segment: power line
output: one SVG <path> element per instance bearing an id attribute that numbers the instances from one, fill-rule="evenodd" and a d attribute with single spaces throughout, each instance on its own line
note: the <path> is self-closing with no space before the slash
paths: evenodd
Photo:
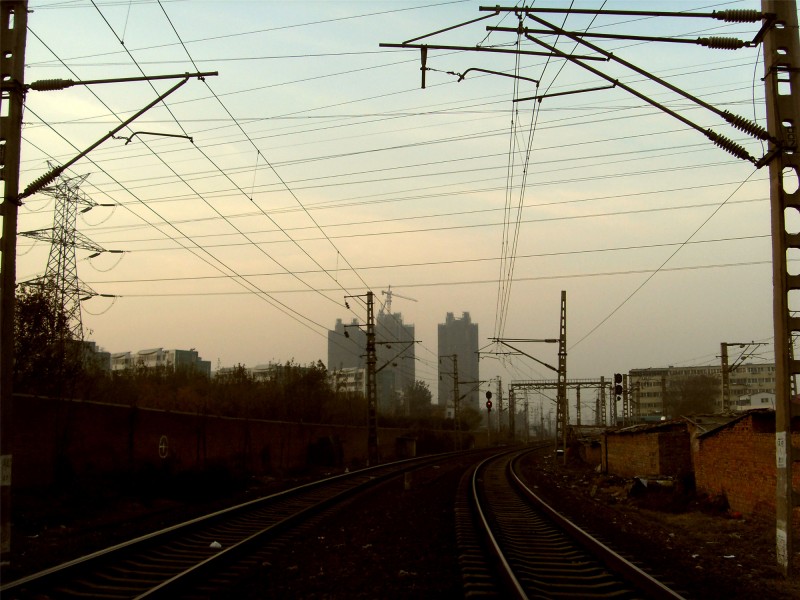
<path id="1" fill-rule="evenodd" d="M 760 234 L 762 235 L 742 236 L 705 240 L 694 240 L 678 242 L 606 248 L 594 248 L 518 255 L 516 259 L 543 258 L 612 252 L 621 252 L 635 250 L 666 248 L 682 245 L 691 245 L 712 244 L 750 240 L 761 240 L 770 238 L 770 234 Z M 498 261 L 497 256 L 479 258 L 436 261 L 360 266 L 359 270 L 388 269 L 427 266 L 443 266 Z M 226 274 L 216 276 L 195 276 L 160 278 L 146 278 L 119 280 L 87 281 L 87 283 L 102 283 L 106 284 L 119 283 L 147 283 L 181 281 L 199 281 L 212 279 L 227 278 Z M 266 277 L 284 275 L 284 272 L 255 272 L 243 275 L 247 277 Z M 301 272 L 307 274 L 316 273 L 320 271 L 307 270 Z"/>

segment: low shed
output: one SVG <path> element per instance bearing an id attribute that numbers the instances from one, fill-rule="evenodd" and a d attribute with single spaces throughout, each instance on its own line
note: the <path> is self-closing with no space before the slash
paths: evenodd
<path id="1" fill-rule="evenodd" d="M 602 469 L 610 474 L 622 477 L 646 477 L 650 478 L 665 477 L 679 478 L 691 473 L 692 467 L 690 436 L 687 424 L 683 419 L 652 424 L 636 425 L 606 432 L 602 439 Z"/>

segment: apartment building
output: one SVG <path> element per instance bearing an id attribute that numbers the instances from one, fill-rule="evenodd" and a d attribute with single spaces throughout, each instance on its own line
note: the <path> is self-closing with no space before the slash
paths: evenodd
<path id="1" fill-rule="evenodd" d="M 448 312 L 444 323 L 438 324 L 438 349 L 439 363 L 438 404 L 446 409 L 448 415 L 452 416 L 454 393 L 454 384 L 457 376 L 459 397 L 463 397 L 460 407 L 467 406 L 479 411 L 479 383 L 478 324 L 471 321 L 469 312 L 463 312 L 461 318 L 455 318 L 454 313 Z M 457 365 L 457 371 L 453 368 Z"/>
<path id="2" fill-rule="evenodd" d="M 200 358 L 198 353 L 195 349 L 186 350 L 174 349 L 152 348 L 134 352 L 128 351 L 111 354 L 111 371 L 118 371 L 137 368 L 163 368 L 175 370 L 182 369 L 193 369 L 210 377 L 211 371 L 211 363 Z"/>
<path id="3" fill-rule="evenodd" d="M 691 377 L 702 376 L 713 377 L 718 383 L 718 391 L 714 399 L 716 410 L 722 410 L 722 365 L 714 366 L 698 366 L 632 369 L 628 375 L 629 388 L 635 406 L 638 402 L 638 412 L 643 417 L 664 415 L 664 399 L 669 393 L 670 388 L 679 382 Z M 739 398 L 757 396 L 761 394 L 775 394 L 775 365 L 771 364 L 741 364 L 728 374 L 730 390 L 729 405 L 732 410 L 736 408 Z"/>

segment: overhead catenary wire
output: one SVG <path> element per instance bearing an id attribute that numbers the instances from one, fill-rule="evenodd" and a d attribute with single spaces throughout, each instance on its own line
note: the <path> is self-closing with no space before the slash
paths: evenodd
<path id="1" fill-rule="evenodd" d="M 178 228 L 170 223 L 144 202 L 137 198 L 142 205 L 161 219 L 162 222 L 181 234 L 181 238 L 171 237 L 171 239 L 187 250 L 191 251 L 194 256 L 199 258 L 208 265 L 224 274 L 225 270 L 237 276 L 234 281 L 247 289 L 249 294 L 258 291 L 256 295 L 302 325 L 321 335 L 321 332 L 310 327 L 309 323 L 316 325 L 321 328 L 325 327 L 311 320 L 289 306 L 272 298 L 244 278 L 237 274 L 235 270 L 231 268 L 198 244 Z M 192 242 L 192 246 L 183 246 L 181 239 Z M 113 180 L 111 174 L 105 173 L 109 178 Z M 194 250 L 199 250 L 201 254 L 197 254 Z M 93 162 L 88 155 L 86 159 Z M 132 196 L 136 198 L 135 194 L 129 192 Z M 28 111 L 33 112 L 29 106 Z M 139 214 L 133 213 L 140 218 Z"/>
<path id="2" fill-rule="evenodd" d="M 262 294 L 258 295 L 261 299 L 266 301 L 274 307 L 282 311 L 302 325 L 310 329 L 321 336 L 323 334 L 318 330 L 314 330 L 309 324 L 309 323 L 321 328 L 325 328 L 321 324 L 317 323 L 290 307 L 281 302 Z M 208 255 L 215 262 L 213 262 L 201 257 L 204 262 L 217 269 L 221 268 L 217 265 L 221 265 L 230 272 L 236 274 L 235 270 L 231 269 L 221 261 L 209 254 L 206 250 L 202 249 L 199 245 L 195 245 L 195 247 Z M 236 281 L 241 285 L 247 287 L 253 285 L 240 277 Z M 149 210 L 160 217 L 164 223 L 168 222 L 150 207 L 146 206 Z M 47 46 L 37 35 L 36 37 L 46 48 Z M 252 292 L 253 289 L 259 289 L 254 286 L 247 288 Z M 58 56 L 48 47 L 52 54 L 58 58 Z M 110 174 L 106 173 L 106 174 L 110 179 L 114 179 Z M 92 94 L 100 100 L 93 91 Z M 173 228 L 180 232 L 179 229 L 173 226 Z M 77 150 L 77 148 L 72 143 L 71 145 Z M 29 106 L 28 111 L 33 112 Z M 193 252 L 194 256 L 198 256 L 199 255 Z M 93 162 L 89 156 L 87 159 Z M 176 241 L 178 239 L 172 238 Z M 106 106 L 109 111 L 110 109 Z M 132 193 L 131 195 L 135 197 Z"/>
<path id="3" fill-rule="evenodd" d="M 239 130 L 255 150 L 257 158 L 261 157 L 283 186 L 290 194 L 306 215 L 310 219 L 336 252 L 337 260 L 341 258 L 358 277 L 366 289 L 370 289 L 368 285 L 341 252 L 303 204 L 292 189 L 285 181 L 271 163 L 254 142 L 207 82 L 207 88 Z M 181 37 L 160 0 L 158 4 L 190 61 L 195 64 L 193 59 Z M 340 284 L 338 278 L 338 266 L 337 269 L 337 276 L 332 275 L 329 270 L 323 270 L 335 283 L 339 284 L 339 289 L 347 294 L 349 290 Z M 297 241 L 293 240 L 296 246 L 301 249 L 321 270 L 321 265 Z M 278 223 L 262 210 L 263 215 L 269 218 L 271 222 L 285 232 Z M 250 199 L 253 204 L 257 206 L 251 195 Z M 395 315 L 390 315 L 391 319 L 396 319 Z M 383 324 L 381 328 L 385 329 L 387 325 Z M 400 331 L 407 332 L 404 327 Z M 287 232 L 287 237 L 291 238 Z"/>
<path id="4" fill-rule="evenodd" d="M 693 245 L 738 242 L 746 240 L 764 240 L 770 238 L 770 234 L 765 234 L 718 239 L 698 240 L 630 246 L 603 248 L 593 248 L 570 250 L 555 252 L 542 252 L 534 254 L 518 255 L 517 259 L 540 258 L 546 258 L 560 256 L 572 256 L 586 254 L 591 254 L 674 247 L 683 244 Z M 498 256 L 454 260 L 408 263 L 365 265 L 359 267 L 360 270 L 391 269 L 425 266 L 443 266 L 498 261 Z M 226 275 L 198 275 L 194 276 L 170 277 L 155 277 L 120 280 L 86 281 L 90 284 L 107 283 L 145 283 L 187 281 L 200 281 L 230 277 Z M 268 277 L 285 275 L 281 272 L 253 272 L 242 274 L 248 277 Z M 315 271 L 309 270 L 304 273 L 314 273 Z M 36 246 L 35 241 L 30 247 Z"/>
<path id="5" fill-rule="evenodd" d="M 158 153 L 154 152 L 146 142 L 141 142 L 169 169 L 210 208 L 216 213 L 232 228 L 245 238 L 256 249 L 285 270 L 288 274 L 293 276 L 310 289 L 315 289 L 310 283 L 304 281 L 268 253 L 259 245 L 249 238 L 247 234 L 234 224 L 217 209 L 205 200 L 202 194 L 196 190 L 165 161 L 161 157 Z M 245 191 L 241 189 L 219 165 L 207 154 L 198 148 L 203 157 L 216 168 L 218 172 L 228 179 L 243 195 L 247 196 Z M 113 28 L 93 0 L 91 0 L 101 17 L 118 40 L 120 40 Z M 188 135 L 170 109 L 166 102 L 162 102 L 166 109 L 171 115 L 184 134 Z M 132 61 L 143 75 L 146 75 L 129 51 L 128 53 Z M 270 220 L 276 227 L 281 228 L 267 213 L 262 210 L 262 214 Z M 287 234 L 287 238 L 294 242 L 307 256 L 311 257 L 300 245 Z M 320 294 L 328 300 L 339 305 L 339 301 L 324 294 Z M 260 209 L 257 204 L 250 199 L 254 206 Z"/>
<path id="6" fill-rule="evenodd" d="M 359 93 L 337 94 L 317 102 L 298 102 L 290 110 L 273 109 L 271 104 L 263 102 L 264 110 L 248 110 L 244 102 L 268 96 L 257 92 L 243 92 L 237 96 L 224 96 L 227 91 L 237 86 L 237 82 L 227 86 L 227 90 L 222 87 L 223 81 L 211 83 L 230 108 L 237 121 L 261 150 L 268 155 L 281 172 L 287 184 L 302 197 L 305 208 L 312 212 L 338 246 L 349 256 L 348 248 L 387 244 L 403 245 L 409 254 L 415 253 L 418 240 L 431 247 L 431 261 L 421 260 L 422 257 L 410 256 L 410 261 L 401 257 L 386 257 L 378 253 L 366 261 L 361 253 L 354 254 L 354 264 L 368 280 L 383 281 L 383 287 L 391 280 L 394 286 L 406 281 L 425 283 L 430 280 L 421 276 L 430 272 L 412 267 L 406 272 L 396 271 L 396 280 L 394 274 L 381 273 L 381 268 L 388 264 L 408 264 L 442 263 L 445 266 L 451 259 L 459 259 L 456 253 L 460 249 L 455 244 L 451 252 L 430 244 L 429 240 L 446 239 L 444 236 L 452 229 L 438 229 L 438 226 L 476 225 L 478 222 L 495 223 L 499 196 L 496 192 L 498 182 L 489 179 L 496 172 L 487 169 L 487 161 L 477 156 L 482 153 L 484 156 L 490 152 L 463 152 L 464 162 L 449 163 L 453 168 L 436 164 L 429 167 L 420 166 L 426 158 L 443 157 L 462 160 L 461 148 L 468 146 L 466 140 L 477 139 L 476 147 L 488 149 L 491 146 L 496 147 L 496 138 L 464 138 L 465 143 L 460 145 L 460 139 L 434 148 L 410 144 L 407 146 L 411 150 L 404 155 L 400 152 L 390 155 L 388 152 L 380 152 L 380 147 L 389 145 L 375 136 L 375 143 L 367 135 L 384 135 L 388 141 L 395 135 L 404 135 L 406 131 L 408 137 L 425 138 L 425 128 L 430 127 L 433 138 L 449 126 L 454 133 L 466 120 L 459 116 L 433 116 L 416 124 L 408 120 L 412 114 L 421 114 L 422 102 L 408 101 L 412 96 L 384 96 L 387 99 L 379 104 L 342 104 L 342 108 L 301 113 L 313 106 L 340 104 L 340 101 L 353 101 L 356 96 L 377 96 L 380 94 Z M 528 190 L 524 217 L 536 215 L 526 205 L 553 207 L 554 215 L 568 210 L 586 214 L 595 212 L 602 213 L 606 208 L 610 213 L 618 208 L 627 208 L 624 203 L 596 207 L 588 203 L 592 198 L 607 195 L 603 193 L 591 193 L 590 187 L 606 187 L 601 178 L 594 184 L 587 178 L 584 185 L 573 179 L 575 177 L 593 176 L 614 171 L 625 171 L 631 173 L 628 181 L 618 179 L 613 186 L 626 193 L 620 194 L 620 198 L 628 197 L 627 192 L 638 192 L 646 187 L 638 184 L 648 178 L 652 180 L 652 190 L 657 188 L 678 188 L 678 185 L 671 185 L 663 173 L 674 163 L 687 164 L 694 159 L 699 164 L 716 162 L 708 159 L 699 151 L 695 155 L 687 155 L 685 160 L 675 160 L 668 155 L 679 151 L 681 144 L 680 134 L 671 137 L 657 133 L 656 129 L 669 129 L 668 127 L 650 127 L 651 121 L 642 121 L 642 130 L 653 137 L 653 141 L 664 142 L 655 145 L 674 149 L 661 152 L 636 153 L 647 145 L 628 141 L 631 162 L 629 168 L 619 169 L 613 163 L 615 160 L 624 160 L 626 155 L 607 158 L 606 161 L 586 161 L 576 164 L 574 174 L 565 171 L 548 176 L 546 174 L 530 176 L 529 183 L 537 184 L 539 179 L 550 181 L 549 187 L 532 187 Z M 122 152 L 121 144 L 107 152 L 104 149 L 99 163 L 115 175 L 121 186 L 101 176 L 94 179 L 103 192 L 141 213 L 135 206 L 135 201 L 126 199 L 126 187 L 130 188 L 146 202 L 158 209 L 170 222 L 177 224 L 199 244 L 205 246 L 212 244 L 246 244 L 240 247 L 247 248 L 247 239 L 236 237 L 238 234 L 233 230 L 217 237 L 210 236 L 216 231 L 225 233 L 228 229 L 222 220 L 202 207 L 202 210 L 178 211 L 181 205 L 177 203 L 186 202 L 186 206 L 197 207 L 196 196 L 187 189 L 176 186 L 181 181 L 173 175 L 164 171 L 142 144 L 128 147 L 134 152 Z M 304 223 L 300 216 L 303 209 L 295 206 L 290 196 L 281 192 L 280 183 L 268 173 L 268 166 L 256 155 L 257 168 L 253 168 L 253 151 L 246 150 L 246 141 L 236 129 L 237 126 L 222 111 L 209 111 L 207 123 L 203 123 L 204 119 L 192 119 L 193 115 L 180 111 L 175 113 L 187 130 L 199 141 L 199 144 L 235 181 L 250 197 L 255 197 L 260 205 L 276 218 L 281 215 L 278 221 L 287 228 L 292 237 L 302 241 L 302 244 L 317 244 L 308 248 L 315 250 L 311 253 L 318 258 L 325 255 L 319 253 L 326 243 L 322 235 L 316 234 L 310 221 Z M 259 217 L 259 210 L 254 207 L 252 210 L 236 199 L 243 194 L 230 182 L 223 178 L 198 155 L 192 156 L 194 149 L 181 150 L 180 144 L 164 143 L 165 141 L 155 141 L 149 145 L 166 159 L 180 175 L 190 181 L 195 189 L 224 210 L 221 211 L 249 234 L 271 230 L 271 224 Z M 643 109 L 633 106 L 637 102 L 622 102 L 591 97 L 591 108 L 577 107 L 574 102 L 560 102 L 559 106 L 548 109 L 546 101 L 541 108 L 538 131 L 549 131 L 541 127 L 562 123 L 562 141 L 568 144 L 574 142 L 573 131 L 569 127 L 575 126 L 568 121 L 587 121 L 586 127 L 594 127 L 587 122 L 594 121 L 600 124 L 605 117 L 617 118 L 620 125 Z M 154 238 L 158 236 L 137 233 L 143 226 L 137 223 L 132 227 L 125 223 L 125 213 L 114 220 L 113 226 L 121 227 L 102 229 L 109 239 L 129 240 L 140 252 L 150 252 L 153 259 L 165 264 L 179 264 L 178 254 L 185 252 L 166 238 L 163 243 L 142 241 L 147 238 Z M 695 204 L 690 195 L 704 195 L 696 204 L 706 203 L 708 196 L 699 190 L 717 189 L 690 185 L 701 178 L 694 176 L 695 171 L 687 170 L 676 174 L 677 181 L 687 181 L 685 198 L 679 193 L 665 194 L 660 196 L 640 196 L 647 205 L 666 206 L 668 204 Z M 571 158 L 587 155 L 593 151 L 599 158 L 614 153 L 613 142 L 603 145 L 587 146 L 583 152 L 575 147 L 557 155 L 555 150 L 537 155 L 536 165 L 552 161 L 549 166 L 559 168 L 555 163 L 558 157 L 570 154 Z M 329 266 L 326 261 L 321 261 L 321 268 L 308 261 L 291 263 L 291 269 L 300 273 L 302 278 L 314 283 L 316 288 L 334 288 L 322 279 L 325 277 L 322 268 L 329 268 L 334 274 L 333 257 Z M 733 85 L 713 87 L 714 80 L 712 74 L 708 78 L 708 92 L 718 94 L 717 96 L 702 96 L 719 98 L 725 93 L 740 106 L 745 102 L 745 96 L 753 95 L 749 81 L 746 87 L 742 81 Z M 638 253 L 623 254 L 605 269 L 602 265 L 590 269 L 576 269 L 583 272 L 626 270 L 625 268 L 639 265 Z M 245 275 L 257 272 L 275 273 L 277 276 L 281 270 L 271 263 L 258 265 L 255 268 L 238 259 L 230 260 L 229 264 Z M 736 169 L 733 161 L 729 165 L 710 166 L 706 170 L 712 174 L 707 184 L 731 180 L 730 174 Z M 498 249 L 495 246 L 490 251 L 477 245 L 464 249 L 466 260 L 489 259 Z M 196 31 L 184 25 L 178 5 L 163 4 L 173 18 L 179 18 L 174 22 L 181 34 Z M 735 235 L 729 237 L 747 237 L 739 234 L 761 234 L 763 232 L 763 222 L 736 227 Z M 552 246 L 554 255 L 583 247 L 580 243 L 570 243 L 566 237 Z M 641 166 L 634 160 L 646 160 L 650 156 L 655 161 L 667 163 L 664 170 L 657 176 L 655 171 L 647 175 L 651 165 Z M 761 242 L 731 241 L 729 247 L 738 254 L 730 262 L 735 262 L 750 246 Z M 375 235 L 368 238 L 338 238 L 337 235 L 357 233 L 356 228 L 372 229 Z M 550 273 L 531 270 L 534 263 L 516 263 L 521 275 L 549 275 Z M 366 164 L 374 158 L 381 159 L 384 154 L 387 159 L 402 169 L 393 170 L 387 163 L 372 169 Z M 470 90 L 468 101 L 461 102 L 459 106 L 480 104 L 474 100 L 479 96 L 489 96 L 478 92 L 476 86 L 463 88 Z M 537 254 L 525 236 L 526 229 L 523 226 L 523 252 L 519 252 L 517 258 Z M 483 232 L 472 228 L 476 235 L 470 234 L 470 228 L 458 229 L 454 231 L 464 231 L 463 239 L 479 240 L 483 244 Z M 125 174 L 123 168 L 127 160 L 138 161 L 139 173 L 132 176 Z M 619 244 L 608 244 L 616 247 L 640 245 L 628 231 Z M 220 246 L 219 251 L 208 246 L 212 253 L 222 257 L 229 257 L 236 253 L 236 246 L 229 246 L 230 254 Z M 652 213 L 652 217 L 644 215 L 636 220 L 648 229 L 660 213 Z M 201 43 L 197 48 L 190 46 L 195 61 L 201 56 L 210 56 Z M 583 117 L 584 114 L 599 112 L 601 109 L 621 109 L 619 112 L 595 117 Z M 404 115 L 383 115 L 380 107 L 405 109 Z M 303 79 L 306 73 L 298 73 L 297 76 L 272 77 L 273 82 L 283 79 L 289 82 Z M 264 246 L 270 253 L 288 251 L 289 246 L 282 242 L 282 246 Z M 333 68 L 321 65 L 317 72 L 345 72 L 338 64 Z M 173 291 L 176 286 L 156 284 L 151 287 L 152 291 Z M 281 235 L 265 233 L 251 236 L 256 242 L 270 236 L 272 240 Z M 678 71 L 682 67 L 689 64 L 689 61 L 661 65 Z M 253 85 L 240 85 L 238 87 L 256 87 L 266 82 L 260 76 L 253 77 Z M 134 271 L 126 264 L 123 270 L 127 272 L 115 278 L 125 280 Z M 138 39 L 129 33 L 124 40 L 130 48 Z M 401 89 L 403 81 L 397 77 L 390 81 L 399 85 L 390 85 L 391 88 Z M 152 273 L 157 277 L 162 274 L 164 279 L 169 279 L 170 269 Z M 303 286 L 288 284 L 284 279 L 281 285 L 273 285 L 282 289 Z M 120 18 L 111 21 L 115 26 L 122 25 L 124 12 L 119 12 Z M 141 59 L 149 58 L 143 54 L 134 54 L 143 66 L 149 62 Z M 127 286 L 125 289 L 142 291 L 144 284 Z M 459 276 L 454 272 L 456 280 L 480 279 L 480 277 Z M 586 132 L 590 138 L 612 137 L 593 134 L 597 129 Z M 31 141 L 42 139 L 38 133 L 34 136 L 34 128 L 30 128 Z M 210 275 L 222 280 L 226 277 L 217 273 L 200 273 L 198 275 Z M 654 241 L 675 241 L 675 236 L 665 236 Z M 566 79 L 559 79 L 557 83 L 564 89 L 568 87 Z M 276 74 L 281 67 L 280 63 L 269 64 Z M 352 150 L 379 150 L 359 154 L 350 154 Z M 747 209 L 747 205 L 738 205 L 750 216 L 756 212 Z M 358 108 L 363 108 L 365 113 L 373 116 L 362 119 Z M 214 287 L 201 284 L 196 288 L 214 291 Z M 469 180 L 480 180 L 480 175 L 486 176 L 485 182 L 466 183 Z M 519 324 L 514 313 L 509 318 L 516 328 Z M 152 254 L 158 246 L 164 246 L 163 254 Z M 198 130 L 207 130 L 211 136 L 198 136 Z M 481 322 L 483 326 L 491 326 L 485 314 Z M 320 127 L 315 126 L 322 123 L 326 116 L 337 120 L 331 120 Z M 481 114 L 474 107 L 472 117 L 481 118 Z M 717 231 L 707 237 L 726 237 Z M 479 262 L 455 262 L 451 264 L 483 264 Z M 191 262 L 185 262 L 189 266 L 187 272 L 194 275 Z M 145 173 L 153 179 L 147 182 L 140 174 Z M 200 96 L 211 97 L 202 87 Z M 324 156 L 322 160 L 308 160 L 309 157 Z M 300 54 L 290 47 L 286 54 Z M 718 67 L 719 61 L 716 60 L 707 67 Z M 190 107 L 182 102 L 187 99 L 183 94 L 180 99 L 182 106 Z M 84 114 L 101 113 L 90 108 Z M 560 186 L 566 193 L 562 194 L 556 181 L 564 181 Z M 577 227 L 582 227 L 577 220 L 563 222 L 576 224 Z M 330 319 L 330 314 L 319 320 L 323 323 Z M 754 260 L 761 258 L 761 245 Z M 434 109 L 449 109 L 444 103 Z M 131 14 L 132 20 L 145 12 Z M 376 91 L 385 91 L 387 86 L 381 85 Z M 265 280 L 253 280 L 266 287 Z M 235 52 L 227 55 L 243 55 L 244 52 Z M 385 178 L 387 184 L 379 185 L 378 182 Z M 103 127 L 100 118 L 95 127 Z M 691 144 L 691 150 L 703 144 Z M 117 103 L 117 108 L 131 101 Z M 346 240 L 353 239 L 355 243 L 352 246 Z M 482 82 L 484 92 L 488 80 Z M 302 92 L 298 83 L 298 99 Z M 560 115 L 552 109 L 564 110 Z M 166 30 L 163 23 L 158 23 L 162 30 Z M 68 122 L 55 114 L 57 120 Z M 174 252 L 166 246 L 177 247 Z M 480 127 L 467 126 L 475 131 Z M 148 220 L 156 221 L 149 213 Z M 58 149 L 51 150 L 58 157 Z M 609 217 L 609 224 L 617 220 Z M 231 84 L 230 76 L 224 83 Z M 758 191 L 747 198 L 758 196 Z M 632 174 L 639 171 L 643 173 L 638 176 Z M 537 146 L 550 146 L 539 142 Z M 175 55 L 163 58 L 180 58 Z M 655 158 L 657 155 L 664 155 L 662 159 Z M 261 54 L 270 54 L 269 49 Z M 686 69 L 700 72 L 701 69 Z M 161 123 L 170 123 L 169 118 Z M 372 121 L 368 126 L 363 121 Z M 303 238 L 310 236 L 308 243 Z M 303 298 L 312 298 L 308 293 Z M 158 12 L 158 5 L 152 4 Z M 218 129 L 220 123 L 226 126 Z M 318 150 L 312 144 L 319 144 Z M 498 104 L 489 105 L 494 109 Z M 486 119 L 492 118 L 487 112 Z M 287 113 L 287 117 L 277 113 Z M 323 144 L 331 144 L 327 149 Z M 333 79 L 317 81 L 336 81 Z M 737 60 L 730 61 L 732 66 Z M 130 25 L 136 25 L 135 19 Z M 316 52 L 317 48 L 308 48 Z M 158 226 L 166 230 L 163 224 Z M 465 210 L 458 210 L 461 205 Z M 553 72 L 547 74 L 552 78 Z M 364 242 L 358 242 L 359 239 L 364 239 Z M 196 223 L 197 227 L 188 223 Z M 248 255 L 256 253 L 248 251 Z M 93 229 L 92 234 L 99 230 Z"/>
<path id="7" fill-rule="evenodd" d="M 590 336 L 601 327 L 638 293 L 642 288 L 646 286 L 655 275 L 664 270 L 664 268 L 676 255 L 731 199 L 757 171 L 753 170 L 750 174 L 728 197 L 720 203 L 717 207 L 693 232 L 687 239 L 685 243 L 676 248 L 674 252 L 637 287 L 628 295 L 611 311 L 599 322 L 569 347 L 571 349 L 578 345 Z"/>

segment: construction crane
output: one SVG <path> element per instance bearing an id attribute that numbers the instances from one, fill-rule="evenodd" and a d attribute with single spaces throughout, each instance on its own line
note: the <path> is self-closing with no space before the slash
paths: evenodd
<path id="1" fill-rule="evenodd" d="M 392 297 L 395 296 L 408 300 L 415 302 L 417 302 L 416 299 L 404 296 L 392 291 L 390 284 L 387 290 L 382 290 L 381 293 L 382 295 L 386 295 L 386 301 L 383 305 L 380 310 L 380 314 L 385 314 L 383 313 L 392 314 L 391 309 Z"/>

